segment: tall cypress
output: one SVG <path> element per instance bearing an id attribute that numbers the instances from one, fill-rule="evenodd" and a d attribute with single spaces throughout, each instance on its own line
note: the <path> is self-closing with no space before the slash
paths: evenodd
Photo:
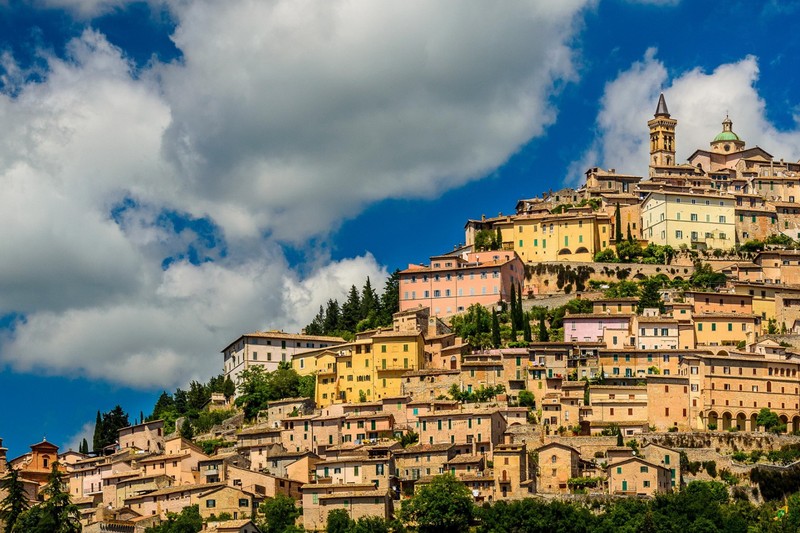
<path id="1" fill-rule="evenodd" d="M 621 213 L 619 204 L 617 202 L 616 206 L 615 223 L 616 226 L 615 231 L 615 239 L 617 244 L 621 243 L 623 237 L 621 225 Z"/>
<path id="2" fill-rule="evenodd" d="M 492 344 L 494 348 L 499 348 L 501 343 L 500 330 L 499 325 L 499 321 L 496 309 L 493 308 L 492 311 L 491 333 L 492 339 Z"/>
<path id="3" fill-rule="evenodd" d="M 526 342 L 531 342 L 532 340 L 532 333 L 530 324 L 530 320 L 528 320 L 526 316 L 526 319 L 524 320 L 523 333 L 523 340 Z"/>
<path id="4" fill-rule="evenodd" d="M 510 300 L 509 317 L 512 328 L 512 331 L 516 331 L 518 328 L 516 313 L 516 307 L 517 303 L 516 296 L 516 284 L 512 282 L 511 285 Z M 512 340 L 516 340 L 515 338 Z"/>
<path id="5" fill-rule="evenodd" d="M 523 308 L 522 297 L 522 287 L 520 284 L 517 291 L 518 302 L 517 306 L 518 326 L 522 330 L 524 326 L 523 321 L 525 320 Z"/>
<path id="6" fill-rule="evenodd" d="M 102 442 L 103 438 L 103 423 L 101 415 L 99 409 L 96 416 L 96 420 L 93 437 L 93 451 L 96 453 L 101 453 L 103 446 Z"/>
<path id="7" fill-rule="evenodd" d="M 544 315 L 540 316 L 539 327 L 538 338 L 539 342 L 549 342 L 549 333 L 546 327 Z"/>

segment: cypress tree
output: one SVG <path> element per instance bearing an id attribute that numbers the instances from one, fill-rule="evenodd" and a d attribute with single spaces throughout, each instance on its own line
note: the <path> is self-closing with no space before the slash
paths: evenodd
<path id="1" fill-rule="evenodd" d="M 615 223 L 616 228 L 615 229 L 615 238 L 617 245 L 622 241 L 623 237 L 621 226 L 621 213 L 619 204 L 617 202 L 616 206 Z"/>
<path id="2" fill-rule="evenodd" d="M 539 342 L 549 342 L 549 334 L 545 324 L 545 320 L 544 315 L 540 316 L 539 327 L 538 338 Z"/>
<path id="3" fill-rule="evenodd" d="M 102 441 L 103 427 L 103 423 L 101 415 L 99 409 L 96 416 L 96 420 L 93 437 L 93 451 L 96 453 L 101 453 L 103 446 Z"/>
<path id="4" fill-rule="evenodd" d="M 634 241 L 631 230 L 631 228 L 630 221 L 627 225 L 627 238 L 628 242 L 633 243 Z"/>
<path id="5" fill-rule="evenodd" d="M 492 343 L 494 348 L 499 348 L 501 343 L 500 331 L 499 324 L 499 320 L 497 314 L 496 309 L 493 308 L 492 313 L 491 331 L 492 339 Z"/>
<path id="6" fill-rule="evenodd" d="M 532 340 L 532 333 L 530 325 L 530 320 L 526 319 L 524 319 L 523 331 L 523 340 L 526 342 L 531 342 Z"/>
<path id="7" fill-rule="evenodd" d="M 523 321 L 525 320 L 523 308 L 522 297 L 522 287 L 520 284 L 517 291 L 518 302 L 517 307 L 518 322 L 518 326 L 521 330 L 523 327 Z"/>
<path id="8" fill-rule="evenodd" d="M 508 311 L 508 317 L 511 322 L 511 329 L 513 330 L 517 329 L 517 315 L 516 311 L 517 307 L 517 286 L 514 282 L 511 285 L 511 306 Z"/>
<path id="9" fill-rule="evenodd" d="M 501 232 L 499 226 L 496 230 L 496 238 L 494 250 L 498 250 L 502 248 L 502 237 Z"/>

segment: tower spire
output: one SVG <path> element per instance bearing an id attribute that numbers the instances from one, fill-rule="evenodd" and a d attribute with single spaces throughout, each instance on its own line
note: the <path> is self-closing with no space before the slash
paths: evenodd
<path id="1" fill-rule="evenodd" d="M 670 117 L 670 114 L 668 110 L 664 95 L 663 93 L 660 93 L 656 111 L 654 116 L 656 117 L 661 116 Z"/>

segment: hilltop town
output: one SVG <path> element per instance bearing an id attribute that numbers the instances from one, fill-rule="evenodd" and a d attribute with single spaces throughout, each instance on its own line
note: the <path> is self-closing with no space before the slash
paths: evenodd
<path id="1" fill-rule="evenodd" d="M 800 480 L 795 463 L 800 455 L 800 162 L 786 162 L 738 137 L 728 116 L 707 147 L 696 149 L 685 162 L 677 161 L 678 123 L 661 94 L 649 128 L 649 175 L 636 176 L 598 168 L 587 169 L 584 184 L 518 200 L 513 213 L 472 218 L 464 225 L 464 243 L 395 273 L 382 309 L 372 288 L 362 291 L 362 312 L 341 328 L 338 303 L 323 310 L 305 332 L 257 331 L 222 340 L 220 390 L 206 389 L 196 409 L 214 423 L 200 424 L 184 412 L 160 407 L 131 425 L 114 429 L 117 437 L 92 449 L 65 452 L 45 439 L 21 457 L 7 459 L 0 439 L 0 476 L 14 468 L 31 504 L 42 501 L 54 471 L 59 471 L 85 531 L 143 532 L 195 505 L 204 529 L 221 532 L 255 533 L 263 521 L 264 502 L 292 502 L 291 520 L 309 531 L 325 530 L 333 513 L 344 510 L 350 521 L 372 516 L 388 522 L 398 517 L 420 491 L 450 474 L 478 505 L 532 498 L 551 500 L 629 496 L 644 498 L 677 492 L 692 481 L 721 480 L 735 497 L 756 502 L 781 498 L 800 488 L 800 481 L 777 488 L 784 476 Z"/>

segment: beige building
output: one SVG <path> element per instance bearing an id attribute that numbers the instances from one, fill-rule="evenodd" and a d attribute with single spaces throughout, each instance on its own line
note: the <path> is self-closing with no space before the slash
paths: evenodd
<path id="1" fill-rule="evenodd" d="M 133 448 L 151 453 L 159 453 L 164 451 L 164 436 L 163 432 L 164 424 L 163 420 L 154 420 L 122 428 L 118 432 L 118 442 L 121 449 L 129 448 Z"/>
<path id="2" fill-rule="evenodd" d="M 536 489 L 537 493 L 565 494 L 569 493 L 569 479 L 580 477 L 580 452 L 573 447 L 554 442 L 539 447 L 536 451 L 538 455 L 538 473 L 536 481 Z"/>
<path id="3" fill-rule="evenodd" d="M 635 456 L 611 463 L 606 469 L 608 477 L 608 490 L 612 494 L 649 496 L 670 491 L 672 487 L 669 470 L 661 465 L 650 462 L 640 457 Z"/>
<path id="4" fill-rule="evenodd" d="M 309 531 L 324 531 L 327 524 L 328 514 L 335 509 L 345 509 L 352 520 L 368 516 L 377 516 L 387 519 L 391 517 L 393 512 L 393 503 L 388 490 L 376 490 L 373 484 L 346 484 L 312 483 L 304 485 L 302 489 L 303 493 L 302 507 L 303 511 L 303 527 Z"/>
<path id="5" fill-rule="evenodd" d="M 689 248 L 718 249 L 728 250 L 734 248 L 736 235 L 735 226 L 735 198 L 700 190 L 664 190 L 648 192 L 641 204 L 643 238 L 658 245 L 669 245 L 676 249 L 683 247 Z"/>

